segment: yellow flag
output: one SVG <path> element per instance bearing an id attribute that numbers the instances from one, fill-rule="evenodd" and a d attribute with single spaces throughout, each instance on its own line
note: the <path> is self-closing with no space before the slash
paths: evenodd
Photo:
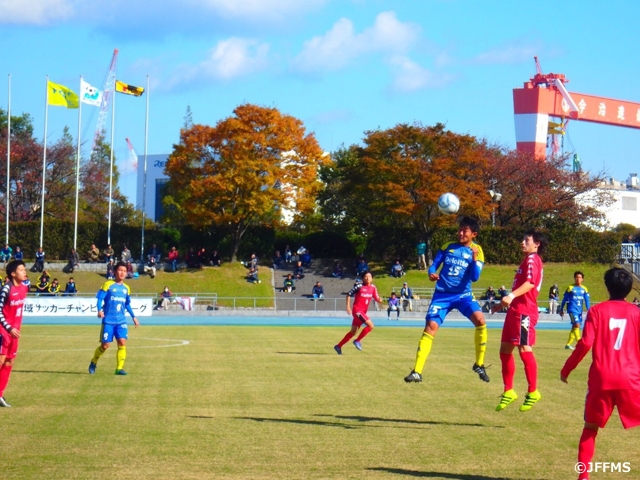
<path id="1" fill-rule="evenodd" d="M 48 82 L 48 105 L 61 106 L 68 108 L 78 108 L 79 104 L 79 99 L 76 93 L 75 93 L 70 89 L 62 85 L 49 81 Z"/>
<path id="2" fill-rule="evenodd" d="M 139 97 L 144 93 L 144 88 L 130 85 L 120 81 L 116 80 L 116 92 L 122 93 Z"/>

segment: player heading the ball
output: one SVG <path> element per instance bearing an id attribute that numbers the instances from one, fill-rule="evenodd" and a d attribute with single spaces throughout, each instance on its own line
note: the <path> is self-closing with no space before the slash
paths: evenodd
<path id="1" fill-rule="evenodd" d="M 447 314 L 453 309 L 457 309 L 475 325 L 475 345 L 476 361 L 472 368 L 482 381 L 490 382 L 484 366 L 484 359 L 487 341 L 487 331 L 485 319 L 480 306 L 472 295 L 471 284 L 479 279 L 484 263 L 484 255 L 481 247 L 474 242 L 479 232 L 479 223 L 473 218 L 465 216 L 460 219 L 456 242 L 448 242 L 441 247 L 428 270 L 429 279 L 436 282 L 435 291 L 426 316 L 426 325 L 418 346 L 414 368 L 404 380 L 408 383 L 422 381 L 422 372 L 427 358 L 430 352 L 435 334 L 444 321 Z"/>

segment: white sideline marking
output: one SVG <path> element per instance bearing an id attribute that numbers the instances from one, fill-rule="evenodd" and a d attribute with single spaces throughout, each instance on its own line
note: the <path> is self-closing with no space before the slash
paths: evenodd
<path id="1" fill-rule="evenodd" d="M 181 342 L 171 344 L 152 346 L 136 346 L 135 349 L 158 348 L 163 348 L 185 346 L 191 343 L 187 340 L 166 339 L 142 337 L 135 340 L 149 340 L 156 341 L 177 342 Z M 94 351 L 94 348 L 78 348 L 76 349 L 20 349 L 21 352 L 58 352 L 81 351 Z M 51 337 L 51 335 L 30 335 L 30 337 Z M 90 337 L 67 337 L 64 338 L 88 338 Z M 95 340 L 95 336 L 91 338 Z"/>

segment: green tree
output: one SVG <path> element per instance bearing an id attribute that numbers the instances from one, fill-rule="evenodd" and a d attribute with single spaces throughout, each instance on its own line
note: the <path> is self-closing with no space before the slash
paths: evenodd
<path id="1" fill-rule="evenodd" d="M 307 134 L 301 121 L 291 116 L 283 114 L 276 109 L 246 104 L 237 107 L 232 116 L 220 121 L 213 127 L 198 124 L 182 129 L 180 140 L 169 157 L 165 170 L 170 179 L 165 204 L 172 217 L 181 216 L 186 224 L 200 228 L 228 228 L 232 236 L 232 260 L 236 259 L 241 240 L 248 227 L 260 224 L 278 224 L 285 215 L 292 221 L 313 212 L 320 185 L 317 177 L 318 167 L 327 161 L 313 134 Z"/>

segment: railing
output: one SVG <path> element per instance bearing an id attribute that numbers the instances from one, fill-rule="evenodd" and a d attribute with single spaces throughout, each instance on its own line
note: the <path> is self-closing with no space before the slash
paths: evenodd
<path id="1" fill-rule="evenodd" d="M 623 265 L 628 264 L 631 270 L 636 276 L 640 276 L 640 244 L 628 243 L 621 244 L 621 249 L 618 258 L 619 263 Z"/>

